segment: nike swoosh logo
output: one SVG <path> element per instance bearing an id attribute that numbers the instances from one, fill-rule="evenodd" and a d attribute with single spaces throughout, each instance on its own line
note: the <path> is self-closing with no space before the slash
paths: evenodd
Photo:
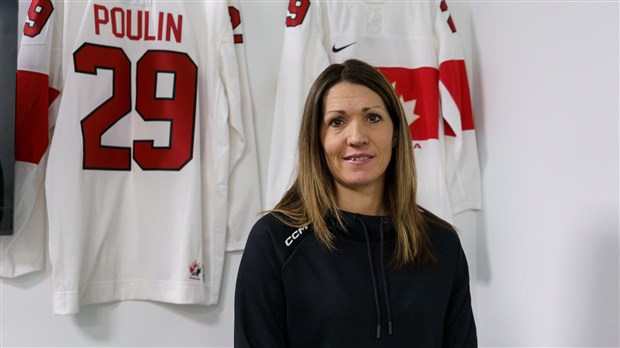
<path id="1" fill-rule="evenodd" d="M 336 53 L 341 51 L 355 44 L 357 42 L 354 42 L 347 45 L 340 47 L 337 48 L 335 45 L 335 43 L 332 48 L 332 52 Z"/>

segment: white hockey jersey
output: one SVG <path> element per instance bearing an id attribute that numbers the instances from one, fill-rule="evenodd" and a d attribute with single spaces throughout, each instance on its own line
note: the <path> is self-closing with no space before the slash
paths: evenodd
<path id="1" fill-rule="evenodd" d="M 303 105 L 311 84 L 321 71 L 332 63 L 339 63 L 351 58 L 360 59 L 378 68 L 393 84 L 406 112 L 410 127 L 416 162 L 418 181 L 418 198 L 421 205 L 450 222 L 453 214 L 468 209 L 479 209 L 481 205 L 480 175 L 470 97 L 463 52 L 461 44 L 445 1 L 336 1 L 290 0 L 289 4 L 277 87 L 267 182 L 266 206 L 273 206 L 291 185 L 297 163 L 297 143 Z"/>
<path id="2" fill-rule="evenodd" d="M 246 124 L 252 115 L 243 115 L 238 68 L 228 7 L 225 2 L 127 1 L 69 1 L 33 0 L 29 8 L 18 60 L 16 155 L 17 162 L 15 235 L 2 240 L 1 276 L 14 276 L 42 268 L 46 202 L 49 224 L 49 253 L 52 265 L 54 314 L 78 313 L 79 305 L 133 299 L 192 304 L 215 304 L 218 300 L 226 247 L 232 250 L 242 247 L 248 228 L 240 232 L 235 228 L 252 225 L 259 207 L 235 197 L 228 186 L 253 187 L 251 192 L 258 192 L 258 177 L 252 186 L 253 177 L 257 171 L 253 143 L 248 149 L 245 144 L 254 142 L 253 126 Z M 247 183 L 233 184 L 240 170 L 251 170 Z M 235 217 L 228 235 L 229 211 L 245 211 Z"/>

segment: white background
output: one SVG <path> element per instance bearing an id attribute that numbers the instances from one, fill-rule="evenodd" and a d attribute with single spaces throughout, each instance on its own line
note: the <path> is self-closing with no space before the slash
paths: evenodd
<path id="1" fill-rule="evenodd" d="M 462 39 L 468 62 L 483 181 L 483 211 L 459 215 L 456 219 L 469 260 L 480 347 L 620 347 L 619 119 L 619 2 L 613 1 L 452 1 L 447 1 Z M 234 281 L 241 253 L 232 253 L 227 256 L 222 301 L 217 307 L 183 306 L 138 301 L 86 306 L 75 316 L 55 317 L 51 314 L 51 280 L 48 271 L 12 279 L 3 279 L 0 285 L 0 346 L 181 346 L 232 347 Z M 287 2 L 244 0 L 241 5 L 254 106 L 262 179 L 266 172 L 276 78 Z"/>

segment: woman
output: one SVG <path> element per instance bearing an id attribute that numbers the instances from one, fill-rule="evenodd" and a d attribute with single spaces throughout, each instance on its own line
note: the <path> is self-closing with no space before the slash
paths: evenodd
<path id="1" fill-rule="evenodd" d="M 235 299 L 235 347 L 357 347 L 473 347 L 477 346 L 475 325 L 471 309 L 467 263 L 456 232 L 450 225 L 417 205 L 415 171 L 410 135 L 402 107 L 389 82 L 374 67 L 357 60 L 349 60 L 341 64 L 332 64 L 316 79 L 306 100 L 299 140 L 299 165 L 296 181 L 272 211 L 261 218 L 252 229 L 239 268 Z"/>

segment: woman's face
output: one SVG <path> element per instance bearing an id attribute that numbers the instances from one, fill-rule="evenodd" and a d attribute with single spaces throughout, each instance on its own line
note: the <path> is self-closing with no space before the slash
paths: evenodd
<path id="1" fill-rule="evenodd" d="M 364 85 L 341 82 L 332 87 L 324 97 L 323 119 L 320 130 L 321 140 L 330 171 L 335 179 L 337 193 L 344 189 L 379 194 L 383 194 L 385 172 L 391 158 L 392 149 L 395 142 L 393 134 L 394 130 L 393 124 L 386 107 L 379 95 Z"/>

